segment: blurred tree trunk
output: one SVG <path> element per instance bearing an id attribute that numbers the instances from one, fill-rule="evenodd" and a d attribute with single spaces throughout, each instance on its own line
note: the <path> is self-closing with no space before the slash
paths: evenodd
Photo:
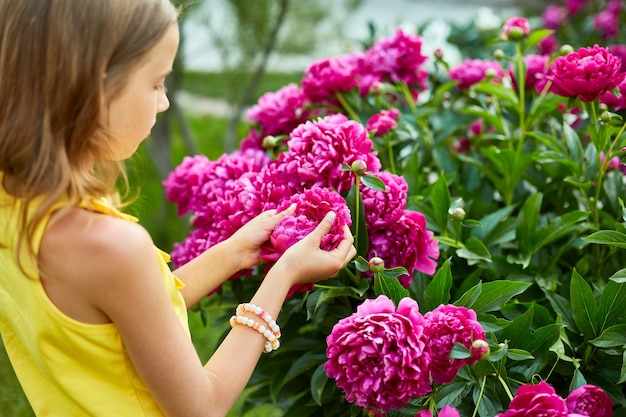
<path id="1" fill-rule="evenodd" d="M 290 4 L 290 0 L 281 0 L 278 9 L 277 15 L 271 28 L 258 64 L 251 78 L 247 84 L 230 117 L 224 143 L 226 153 L 236 149 L 237 132 L 239 123 L 248 104 L 253 100 L 254 96 L 257 91 L 263 76 L 266 70 L 269 58 L 271 54 L 276 48 L 279 32 L 285 21 L 285 17 Z"/>

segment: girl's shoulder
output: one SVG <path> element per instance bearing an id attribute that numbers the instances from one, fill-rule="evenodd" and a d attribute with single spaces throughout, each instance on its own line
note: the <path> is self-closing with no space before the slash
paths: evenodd
<path id="1" fill-rule="evenodd" d="M 53 214 L 41 240 L 39 255 L 39 263 L 43 285 L 55 305 L 62 311 L 74 319 L 85 322 L 106 322 L 110 319 L 101 312 L 102 299 L 114 291 L 119 297 L 123 297 L 124 287 L 130 282 L 128 278 L 141 279 L 140 271 L 150 271 L 155 263 L 154 245 L 147 231 L 137 223 L 107 214 L 76 207 Z"/>

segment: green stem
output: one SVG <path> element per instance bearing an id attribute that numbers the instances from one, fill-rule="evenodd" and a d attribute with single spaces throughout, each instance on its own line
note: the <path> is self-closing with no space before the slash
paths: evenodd
<path id="1" fill-rule="evenodd" d="M 400 88 L 403 95 L 408 105 L 412 112 L 416 112 L 417 106 L 414 99 L 408 86 L 405 82 L 401 82 L 403 83 L 400 83 Z"/>
<path id="2" fill-rule="evenodd" d="M 515 42 L 516 52 L 517 76 L 517 81 L 519 93 L 519 106 L 518 110 L 519 114 L 519 140 L 517 150 L 517 155 L 520 155 L 522 151 L 525 138 L 526 127 L 525 124 L 525 79 L 526 73 L 524 60 L 520 42 Z"/>
<path id="3" fill-rule="evenodd" d="M 345 110 L 352 119 L 358 122 L 361 122 L 360 118 L 352 108 L 344 96 L 341 92 L 337 92 L 336 95 L 337 98 Z"/>
<path id="4" fill-rule="evenodd" d="M 482 378 L 481 387 L 478 399 L 476 403 L 472 417 L 474 417 L 477 415 L 478 409 L 482 399 L 484 392 L 486 381 L 486 376 L 485 374 Z"/>
<path id="5" fill-rule="evenodd" d="M 498 375 L 498 379 L 501 383 L 506 392 L 508 397 L 509 397 L 509 401 L 513 399 L 513 396 L 507 384 L 504 380 L 501 375 Z"/>
<path id="6" fill-rule="evenodd" d="M 386 140 L 387 148 L 389 156 L 390 171 L 392 174 L 396 174 L 395 161 L 393 150 L 393 147 L 391 142 L 391 138 L 389 134 L 386 134 Z"/>

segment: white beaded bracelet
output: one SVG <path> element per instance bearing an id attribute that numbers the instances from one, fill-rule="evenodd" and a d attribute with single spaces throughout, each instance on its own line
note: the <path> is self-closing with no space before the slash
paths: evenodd
<path id="1" fill-rule="evenodd" d="M 264 349 L 264 353 L 268 353 L 278 349 L 280 347 L 280 343 L 277 336 L 270 330 L 263 325 L 259 323 L 253 319 L 243 316 L 239 315 L 235 315 L 230 318 L 230 324 L 232 328 L 237 324 L 242 324 L 247 326 L 255 330 L 266 338 Z"/>
<path id="2" fill-rule="evenodd" d="M 261 308 L 251 303 L 243 303 L 239 304 L 236 310 L 236 314 L 240 316 L 247 312 L 252 312 L 258 316 L 267 323 L 268 326 L 277 338 L 280 338 L 281 334 L 280 328 L 276 322 L 272 319 L 271 315 L 266 312 Z"/>

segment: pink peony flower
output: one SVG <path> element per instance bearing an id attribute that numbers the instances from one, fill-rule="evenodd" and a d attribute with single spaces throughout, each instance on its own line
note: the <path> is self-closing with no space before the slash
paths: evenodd
<path id="1" fill-rule="evenodd" d="M 484 351 L 481 349 L 473 350 L 473 342 L 477 340 L 485 341 L 485 334 L 477 319 L 476 314 L 473 310 L 452 305 L 441 305 L 432 311 L 425 314 L 426 325 L 425 332 L 431 353 L 431 377 L 437 384 L 446 384 L 452 382 L 459 370 L 466 365 L 472 365 L 479 360 Z M 450 353 L 455 343 L 460 343 L 472 351 L 472 357 L 465 359 L 450 359 Z"/>
<path id="2" fill-rule="evenodd" d="M 618 91 L 617 95 L 612 91 L 608 91 L 600 97 L 600 103 L 606 104 L 610 109 L 617 111 L 621 110 L 626 109 L 626 77 L 618 86 Z"/>
<path id="3" fill-rule="evenodd" d="M 372 132 L 374 136 L 384 136 L 388 132 L 393 129 L 397 128 L 397 121 L 401 112 L 397 108 L 392 108 L 388 110 L 383 109 L 379 113 L 375 114 L 369 118 L 366 124 L 366 129 L 368 132 Z"/>
<path id="4" fill-rule="evenodd" d="M 350 90 L 356 86 L 356 77 L 358 69 L 356 62 L 357 62 L 353 55 L 347 55 L 338 57 L 324 59 L 314 63 L 307 68 L 301 82 L 302 88 L 306 97 L 315 102 L 322 102 L 331 99 L 336 93 Z"/>
<path id="5" fill-rule="evenodd" d="M 559 45 L 554 34 L 550 34 L 541 40 L 538 45 L 538 50 L 541 55 L 550 55 L 558 50 Z"/>
<path id="6" fill-rule="evenodd" d="M 593 28 L 599 32 L 603 40 L 607 40 L 616 37 L 619 32 L 620 13 L 623 6 L 621 0 L 611 0 L 607 5 L 605 10 L 596 14 L 593 18 Z"/>
<path id="7" fill-rule="evenodd" d="M 498 62 L 484 60 L 467 58 L 466 60 L 450 70 L 449 75 L 452 80 L 458 81 L 457 88 L 460 90 L 467 90 L 473 85 L 485 79 L 489 72 L 494 76 L 492 80 L 499 82 L 504 75 L 502 68 Z"/>
<path id="8" fill-rule="evenodd" d="M 428 371 L 430 358 L 427 345 L 424 339 L 424 320 L 415 301 L 409 298 L 402 299 L 396 310 L 394 302 L 382 295 L 374 299 L 367 299 L 359 306 L 354 314 L 336 323 L 327 339 L 326 355 L 329 359 L 323 366 L 329 378 L 335 379 L 338 387 L 344 390 L 347 401 L 361 407 L 384 413 L 392 409 L 399 409 L 406 405 L 412 398 L 422 396 L 430 392 L 431 388 Z"/>
<path id="9" fill-rule="evenodd" d="M 282 165 L 279 170 L 294 183 L 298 182 L 302 184 L 303 188 L 310 188 L 316 186 L 332 188 L 341 193 L 348 191 L 354 183 L 355 177 L 353 173 L 342 169 L 345 163 L 349 166 L 354 162 L 360 160 L 365 162 L 369 171 L 374 172 L 380 170 L 381 164 L 373 150 L 373 142 L 369 138 L 364 127 L 357 122 L 350 120 L 344 115 L 338 114 L 303 123 L 292 131 L 288 145 L 288 150 L 279 156 L 278 163 Z"/>
<path id="10" fill-rule="evenodd" d="M 199 218 L 203 218 L 205 223 L 210 224 L 216 223 L 223 218 L 216 213 L 228 198 L 226 194 L 228 186 L 239 179 L 244 173 L 253 172 L 259 172 L 263 166 L 269 163 L 269 159 L 265 152 L 259 150 L 250 149 L 243 151 L 237 151 L 230 154 L 224 154 L 215 161 L 210 161 L 203 166 L 203 181 L 195 187 L 193 194 L 189 199 L 188 208 L 196 213 Z"/>
<path id="11" fill-rule="evenodd" d="M 383 259 L 387 268 L 405 267 L 409 273 L 398 277 L 399 282 L 406 288 L 411 284 L 414 269 L 427 274 L 434 274 L 437 264 L 436 260 L 439 256 L 438 240 L 432 239 L 434 233 L 426 229 L 426 219 L 424 215 L 415 211 L 404 210 L 403 214 L 396 222 L 386 226 L 369 230 L 370 247 L 367 258 L 377 256 Z"/>
<path id="12" fill-rule="evenodd" d="M 565 4 L 567 11 L 570 16 L 576 15 L 579 11 L 585 4 L 589 2 L 589 0 L 565 0 Z"/>
<path id="13" fill-rule="evenodd" d="M 206 173 L 209 168 L 208 167 L 211 163 L 207 157 L 203 155 L 198 155 L 193 157 L 185 157 L 179 166 L 176 167 L 163 182 L 164 190 L 165 188 L 166 197 L 177 205 L 178 215 L 182 216 L 189 211 L 189 203 L 198 186 L 204 182 Z"/>
<path id="14" fill-rule="evenodd" d="M 422 65 L 429 58 L 422 54 L 422 40 L 420 36 L 405 33 L 402 29 L 397 29 L 392 37 L 380 39 L 362 55 L 359 64 L 359 75 L 371 85 L 373 80 L 378 80 L 386 82 L 403 82 L 410 86 L 426 89 L 427 70 Z"/>
<path id="15" fill-rule="evenodd" d="M 504 23 L 503 30 L 503 34 L 505 39 L 514 40 L 520 40 L 526 37 L 530 34 L 530 25 L 528 19 L 521 17 L 511 17 Z"/>
<path id="16" fill-rule="evenodd" d="M 300 87 L 293 83 L 285 86 L 275 92 L 270 92 L 266 93 L 260 97 L 256 105 L 252 106 L 248 112 L 248 118 L 250 121 L 257 122 L 260 127 L 262 132 L 262 136 L 271 135 L 284 135 L 288 134 L 297 126 L 308 119 L 309 115 L 308 104 L 304 93 Z"/>
<path id="17" fill-rule="evenodd" d="M 538 55 L 530 54 L 525 56 L 524 55 L 524 60 L 526 68 L 525 81 L 525 87 L 527 90 L 536 89 L 540 94 L 547 81 L 545 77 L 548 67 L 549 56 L 545 55 Z M 513 83 L 516 89 L 518 88 L 516 79 L 514 75 L 514 69 L 511 65 L 509 69 Z"/>
<path id="18" fill-rule="evenodd" d="M 566 22 L 567 18 L 567 11 L 564 7 L 556 5 L 548 5 L 544 11 L 541 16 L 544 28 L 553 30 L 557 30 Z"/>
<path id="19" fill-rule="evenodd" d="M 626 72 L 626 45 L 617 44 L 615 45 L 611 45 L 607 47 L 609 52 L 620 59 L 621 61 L 621 65 L 620 72 Z"/>
<path id="20" fill-rule="evenodd" d="M 535 385 L 521 385 L 517 391 L 506 412 L 496 417 L 518 417 L 539 416 L 562 417 L 568 417 L 568 412 L 564 399 L 557 395 L 553 387 L 543 381 Z"/>
<path id="21" fill-rule="evenodd" d="M 594 101 L 607 91 L 613 89 L 623 81 L 626 73 L 620 73 L 621 61 L 606 49 L 595 45 L 594 47 L 582 48 L 565 56 L 557 57 L 549 68 L 547 73 L 546 78 L 552 82 L 551 91 L 559 96 L 572 97 L 578 96 L 582 101 L 589 102 Z"/>
<path id="22" fill-rule="evenodd" d="M 609 417 L 612 415 L 613 405 L 611 400 L 605 392 L 599 387 L 592 385 L 584 385 L 575 389 L 567 396 L 566 401 L 567 409 L 569 413 L 575 413 L 583 416 L 596 417 Z"/>
<path id="23" fill-rule="evenodd" d="M 363 186 L 361 194 L 363 202 L 365 219 L 369 228 L 382 227 L 389 225 L 397 221 L 403 214 L 406 207 L 406 201 L 408 190 L 408 186 L 404 177 L 396 175 L 386 171 L 381 171 L 376 175 L 386 186 L 386 191 L 380 191 Z"/>
<path id="24" fill-rule="evenodd" d="M 292 215 L 284 217 L 271 233 L 269 241 L 262 247 L 261 257 L 269 261 L 276 261 L 287 249 L 310 233 L 329 211 L 334 211 L 337 215 L 330 232 L 322 238 L 321 248 L 329 251 L 335 249 L 344 236 L 344 225 L 351 225 L 350 211 L 344 199 L 337 193 L 326 188 L 316 187 L 294 195 L 277 206 L 277 210 L 281 211 L 296 203 L 296 210 Z"/>
<path id="25" fill-rule="evenodd" d="M 438 417 L 461 417 L 457 409 L 456 411 L 456 408 L 446 405 L 439 410 Z M 415 417 L 433 417 L 432 412 L 429 410 L 424 410 L 415 415 Z"/>

